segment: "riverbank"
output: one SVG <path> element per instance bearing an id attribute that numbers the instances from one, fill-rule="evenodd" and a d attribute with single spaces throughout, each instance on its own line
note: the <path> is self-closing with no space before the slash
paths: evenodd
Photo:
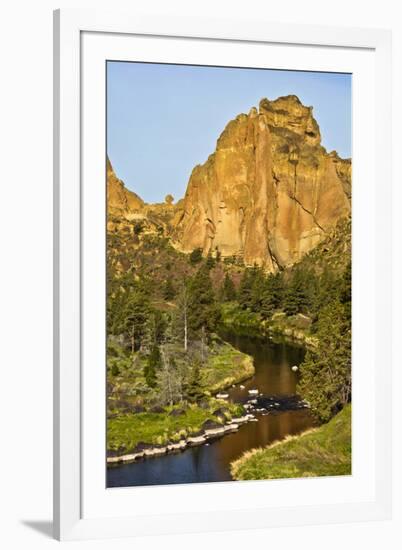
<path id="1" fill-rule="evenodd" d="M 159 412 L 146 412 L 122 415 L 108 420 L 108 463 L 132 461 L 141 458 L 149 457 L 182 450 L 188 446 L 205 443 L 208 438 L 220 436 L 230 431 L 237 429 L 238 425 L 248 420 L 242 405 L 230 403 L 219 399 L 211 398 L 196 404 L 170 406 Z"/>
<path id="2" fill-rule="evenodd" d="M 271 319 L 262 319 L 260 314 L 247 310 L 242 309 L 237 302 L 228 302 L 222 305 L 222 325 L 227 329 L 236 331 L 241 334 L 246 334 L 270 337 L 276 339 L 281 339 L 292 344 L 292 342 L 310 349 L 316 348 L 318 344 L 316 337 L 311 332 L 311 327 L 312 321 L 307 315 L 299 314 L 290 317 L 280 311 L 275 312 Z"/>
<path id="3" fill-rule="evenodd" d="M 108 411 L 109 417 L 134 412 L 151 412 L 155 407 L 161 406 L 158 388 L 149 387 L 145 377 L 145 372 L 147 364 L 147 356 L 137 352 L 130 354 L 128 350 L 115 343 L 109 344 L 108 371 Z M 216 335 L 212 335 L 206 354 L 205 361 L 200 368 L 199 377 L 200 393 L 208 397 L 250 378 L 254 375 L 255 370 L 252 357 L 239 351 Z M 181 347 L 172 350 L 177 359 L 186 364 L 187 358 Z"/>
<path id="4" fill-rule="evenodd" d="M 201 385 L 208 394 L 215 394 L 232 386 L 240 383 L 252 377 L 255 373 L 255 369 L 252 357 L 239 351 L 228 343 L 222 341 L 224 345 L 221 345 L 220 352 L 213 354 L 209 357 L 208 363 L 203 368 L 201 374 Z"/>
<path id="5" fill-rule="evenodd" d="M 199 397 L 196 402 L 190 403 L 185 400 L 172 406 L 160 406 L 158 390 L 147 387 L 143 373 L 143 360 L 140 354 L 135 355 L 134 361 L 124 363 L 120 360 L 115 376 L 110 372 L 109 382 L 111 389 L 108 402 L 107 441 L 108 463 L 133 460 L 181 450 L 188 446 L 204 443 L 209 437 L 219 436 L 234 429 L 233 418 L 242 418 L 245 410 L 239 405 L 217 399 L 213 396 L 252 377 L 255 371 L 252 357 L 238 350 L 214 334 L 207 352 L 207 358 L 199 372 Z M 134 375 L 136 379 L 135 391 L 127 392 Z M 215 430 L 216 434 L 209 431 Z"/>
<path id="6" fill-rule="evenodd" d="M 218 409 L 218 416 L 215 416 L 213 421 L 210 417 L 203 424 L 201 429 L 187 428 L 166 436 L 166 440 L 162 443 L 155 445 L 138 442 L 132 453 L 122 454 L 107 457 L 107 463 L 110 465 L 114 464 L 134 462 L 138 460 L 166 455 L 181 452 L 187 448 L 202 445 L 211 440 L 222 437 L 227 434 L 237 431 L 241 425 L 251 421 L 255 418 L 253 414 L 247 414 L 237 417 L 232 417 L 226 407 Z M 158 437 L 158 441 L 163 441 L 163 438 Z M 225 421 L 221 420 L 223 415 Z"/>
<path id="7" fill-rule="evenodd" d="M 343 410 L 327 423 L 318 428 L 309 430 L 297 436 L 291 436 L 262 449 L 254 449 L 245 453 L 231 464 L 231 474 L 235 480 L 255 480 L 347 475 L 351 475 L 351 405 L 347 405 Z"/>

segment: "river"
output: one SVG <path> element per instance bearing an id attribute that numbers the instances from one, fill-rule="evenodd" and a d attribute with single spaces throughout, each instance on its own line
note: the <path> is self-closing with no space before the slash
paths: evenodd
<path id="1" fill-rule="evenodd" d="M 107 469 L 107 487 L 119 487 L 219 481 L 228 481 L 232 479 L 230 473 L 230 463 L 246 451 L 256 447 L 264 446 L 291 434 L 297 434 L 312 426 L 313 422 L 308 408 L 299 410 L 279 412 L 267 415 L 257 414 L 258 422 L 250 422 L 241 426 L 238 431 L 204 445 L 187 449 L 179 454 L 173 454 L 133 463 L 116 465 Z M 241 389 L 239 385 L 228 390 L 230 400 L 244 403 L 249 399 L 248 390 L 256 387 L 263 395 L 285 396 L 295 394 L 298 374 L 292 371 L 291 366 L 300 364 L 304 356 L 304 349 L 284 343 L 278 343 L 265 339 L 235 334 L 231 332 L 221 332 L 222 338 L 241 351 L 254 357 L 255 375 L 244 383 L 245 388 Z"/>

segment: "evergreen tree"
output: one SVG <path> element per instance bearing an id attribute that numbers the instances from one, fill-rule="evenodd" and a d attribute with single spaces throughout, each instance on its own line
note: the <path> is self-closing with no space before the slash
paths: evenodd
<path id="1" fill-rule="evenodd" d="M 163 293 L 164 299 L 169 301 L 170 300 L 174 299 L 174 298 L 176 294 L 175 289 L 172 282 L 170 278 L 168 279 L 167 279 L 164 286 Z"/>
<path id="2" fill-rule="evenodd" d="M 158 345 L 154 345 L 145 365 L 144 370 L 144 375 L 147 385 L 152 388 L 156 386 L 156 375 L 158 370 L 160 370 L 161 364 L 161 356 L 160 351 Z"/>
<path id="3" fill-rule="evenodd" d="M 199 269 L 189 283 L 188 288 L 188 327 L 193 337 L 200 336 L 202 328 L 207 334 L 213 332 L 216 328 L 220 318 L 220 311 L 216 302 L 214 293 L 209 275 L 209 270 L 205 264 L 199 268 Z"/>
<path id="4" fill-rule="evenodd" d="M 352 289 L 352 270 L 351 261 L 349 261 L 344 272 L 341 282 L 340 287 L 340 303 L 344 304 L 346 317 L 349 323 L 351 323 L 351 317 L 352 313 L 351 309 Z"/>
<path id="5" fill-rule="evenodd" d="M 339 278 L 333 270 L 326 266 L 325 266 L 320 276 L 315 278 L 316 282 L 315 295 L 311 305 L 311 309 L 314 313 L 318 314 L 320 310 L 333 301 L 339 298 Z"/>
<path id="6" fill-rule="evenodd" d="M 222 299 L 225 302 L 232 301 L 236 299 L 236 290 L 232 279 L 229 274 L 230 273 L 226 273 L 225 276 L 221 289 L 221 293 Z"/>
<path id="7" fill-rule="evenodd" d="M 285 290 L 284 301 L 284 310 L 286 314 L 290 316 L 302 312 L 306 312 L 308 303 L 307 292 L 306 275 L 301 268 L 296 268 L 293 272 L 290 282 Z"/>
<path id="8" fill-rule="evenodd" d="M 211 250 L 208 253 L 206 261 L 206 265 L 209 270 L 213 268 L 215 264 L 215 261 L 212 255 Z"/>
<path id="9" fill-rule="evenodd" d="M 150 353 L 154 346 L 160 345 L 164 341 L 165 337 L 165 332 L 167 328 L 167 323 L 165 318 L 161 311 L 157 310 L 154 310 L 149 313 L 148 317 L 145 322 L 143 333 L 141 341 L 141 351 L 146 353 Z"/>
<path id="10" fill-rule="evenodd" d="M 193 402 L 194 402 L 201 398 L 203 394 L 200 381 L 201 375 L 201 362 L 196 358 L 192 361 L 189 379 L 188 381 L 187 392 L 188 399 Z"/>
<path id="11" fill-rule="evenodd" d="M 351 393 L 351 333 L 346 306 L 338 301 L 333 301 L 322 309 L 319 315 L 317 332 L 318 348 L 307 352 L 306 357 L 300 368 L 300 379 L 297 390 L 310 404 L 312 410 L 322 422 L 326 422 L 340 410 L 344 405 L 350 401 Z"/>
<path id="12" fill-rule="evenodd" d="M 238 294 L 238 299 L 240 304 L 243 309 L 250 307 L 252 300 L 253 277 L 253 273 L 250 268 L 246 268 L 243 273 L 242 280 L 241 278 Z"/>
<path id="13" fill-rule="evenodd" d="M 201 262 L 202 260 L 202 249 L 200 248 L 196 248 L 190 253 L 189 260 L 191 265 L 196 265 L 196 264 Z"/>
<path id="14" fill-rule="evenodd" d="M 262 269 L 256 265 L 251 269 L 251 287 L 250 302 L 249 306 L 252 311 L 256 313 L 259 313 L 261 309 L 262 295 L 264 287 L 265 279 L 264 273 Z"/>

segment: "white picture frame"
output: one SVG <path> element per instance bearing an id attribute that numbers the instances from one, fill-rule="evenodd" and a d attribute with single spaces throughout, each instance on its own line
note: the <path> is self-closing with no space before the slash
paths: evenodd
<path id="1" fill-rule="evenodd" d="M 97 11 L 59 10 L 54 13 L 54 275 L 54 536 L 60 540 L 219 530 L 384 519 L 391 515 L 391 423 L 382 420 L 391 418 L 391 283 L 391 160 L 390 156 L 391 114 L 391 36 L 389 31 L 276 24 L 264 21 L 203 18 L 151 17 Z M 296 68 L 296 63 L 308 70 L 356 72 L 353 109 L 353 183 L 353 381 L 357 404 L 353 412 L 353 474 L 347 479 L 316 479 L 205 484 L 108 490 L 102 482 L 104 463 L 104 352 L 102 341 L 104 301 L 104 283 L 99 273 L 95 284 L 93 275 L 104 260 L 104 117 L 104 90 L 101 67 L 106 59 L 169 60 L 179 62 L 201 62 L 213 58 L 216 64 L 226 65 L 235 50 L 239 65 L 263 66 L 256 60 L 265 47 L 281 58 L 282 68 Z M 292 52 L 293 66 L 286 67 L 288 52 Z"/>

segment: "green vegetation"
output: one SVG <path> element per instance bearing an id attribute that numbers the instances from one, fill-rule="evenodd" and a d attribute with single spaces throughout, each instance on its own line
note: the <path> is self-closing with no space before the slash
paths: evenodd
<path id="1" fill-rule="evenodd" d="M 304 343 L 308 349 L 305 360 L 300 366 L 300 377 L 298 391 L 309 403 L 313 412 L 320 421 L 327 422 L 351 400 L 351 272 L 350 249 L 350 224 L 342 222 L 332 235 L 294 266 L 275 274 L 266 274 L 256 266 L 246 268 L 240 281 L 237 300 L 222 304 L 222 321 L 225 326 L 248 332 L 284 336 Z"/>
<path id="2" fill-rule="evenodd" d="M 245 266 L 240 255 L 222 259 L 218 248 L 204 257 L 200 248 L 188 255 L 178 252 L 164 235 L 163 224 L 170 221 L 159 218 L 150 226 L 151 211 L 147 220 L 122 221 L 110 219 L 107 254 L 107 320 L 108 450 L 130 449 L 140 442 L 154 443 L 176 437 L 180 429 L 194 434 L 210 416 L 215 393 L 252 376 L 254 368 L 250 357 L 236 350 L 217 336 L 221 324 L 243 333 L 285 336 L 305 343 L 309 350 L 300 368 L 299 392 L 310 404 L 319 421 L 326 422 L 350 402 L 351 394 L 350 369 L 351 316 L 350 309 L 351 280 L 350 255 L 350 225 L 343 225 L 296 265 L 271 274 L 256 265 Z M 181 408 L 185 413 L 170 417 L 169 412 Z"/>
<path id="3" fill-rule="evenodd" d="M 202 260 L 202 249 L 200 248 L 196 248 L 190 253 L 189 258 L 190 264 L 194 265 L 200 263 Z"/>
<path id="4" fill-rule="evenodd" d="M 116 342 L 109 343 L 108 352 L 108 451 L 131 451 L 139 441 L 151 444 L 163 444 L 168 441 L 176 441 L 180 436 L 193 434 L 200 430 L 203 423 L 207 420 L 216 420 L 211 413 L 223 405 L 228 409 L 228 420 L 231 414 L 235 417 L 243 412 L 241 406 L 219 401 L 210 395 L 252 376 L 254 372 L 254 366 L 250 357 L 240 352 L 211 334 L 209 345 L 203 351 L 193 346 L 187 352 L 176 344 L 165 344 L 154 346 L 149 354 L 139 351 L 133 354 Z M 185 410 L 187 413 L 176 416 L 169 414 L 174 410 Z"/>
<path id="5" fill-rule="evenodd" d="M 235 286 L 232 279 L 229 274 L 230 273 L 226 272 L 221 292 L 221 297 L 223 302 L 229 302 L 235 300 L 237 295 Z"/>
<path id="6" fill-rule="evenodd" d="M 133 355 L 116 342 L 108 344 L 108 395 L 109 413 L 113 414 L 137 407 L 148 407 L 180 403 L 195 402 L 252 376 L 254 372 L 253 362 L 249 356 L 242 353 L 213 334 L 207 347 L 203 351 L 194 349 L 186 353 L 182 348 L 169 344 L 154 347 L 149 354 L 138 351 Z M 200 359 L 204 353 L 204 360 Z"/>
<path id="7" fill-rule="evenodd" d="M 237 301 L 222 304 L 221 313 L 222 317 L 221 318 L 222 324 L 226 327 L 234 329 L 240 333 L 249 333 L 253 334 L 263 331 L 262 319 L 260 315 L 248 309 L 241 308 Z"/>
<path id="8" fill-rule="evenodd" d="M 298 436 L 291 436 L 264 449 L 258 449 L 247 452 L 240 458 L 232 463 L 231 468 L 232 476 L 237 480 L 275 479 L 326 476 L 351 475 L 351 406 L 347 405 L 343 410 L 334 417 L 331 421 L 316 429 L 311 430 Z"/>
<path id="9" fill-rule="evenodd" d="M 201 378 L 201 386 L 210 392 L 214 393 L 224 389 L 249 378 L 254 374 L 254 366 L 251 357 L 242 353 L 226 343 L 219 343 L 213 345 L 207 362 L 200 372 Z"/>
<path id="10" fill-rule="evenodd" d="M 219 424 L 223 423 L 222 417 L 212 414 L 217 410 L 224 407 L 224 414 L 227 420 L 242 414 L 242 406 L 211 399 L 206 408 L 195 405 L 190 405 L 186 407 L 168 407 L 162 412 L 145 412 L 134 414 L 125 414 L 109 419 L 108 424 L 108 450 L 123 453 L 133 452 L 139 444 L 164 445 L 169 442 L 176 442 L 183 438 L 199 433 L 204 423 L 209 420 Z"/>
<path id="11" fill-rule="evenodd" d="M 349 402 L 351 397 L 351 330 L 346 311 L 349 310 L 349 306 L 335 300 L 323 308 L 318 318 L 316 334 L 318 345 L 314 350 L 309 350 L 300 370 L 301 376 L 297 391 L 310 403 L 312 410 L 321 421 L 326 422 Z"/>

